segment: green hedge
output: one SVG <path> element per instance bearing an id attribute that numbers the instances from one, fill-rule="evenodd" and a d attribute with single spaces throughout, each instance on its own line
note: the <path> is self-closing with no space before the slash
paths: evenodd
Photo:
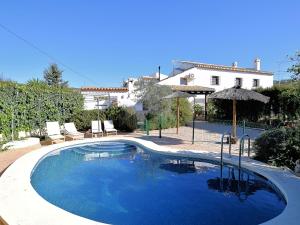
<path id="1" fill-rule="evenodd" d="M 253 101 L 237 101 L 237 120 L 245 120 L 253 122 L 258 122 L 271 124 L 274 123 L 274 125 L 278 124 L 282 121 L 292 121 L 300 119 L 300 81 L 291 82 L 291 83 L 283 84 L 276 84 L 270 88 L 261 88 L 254 90 L 260 93 L 269 97 L 270 97 L 269 103 L 265 104 L 259 102 Z M 212 105 L 212 109 L 209 113 L 209 116 L 215 119 L 230 120 L 232 119 L 232 101 L 228 100 L 211 100 Z"/>
<path id="2" fill-rule="evenodd" d="M 10 140 L 12 131 L 12 121 L 14 125 L 15 138 L 17 138 L 17 131 L 36 131 L 40 128 L 44 128 L 46 121 L 60 121 L 61 123 L 70 121 L 73 116 L 83 110 L 83 98 L 80 93 L 69 88 L 62 88 L 49 86 L 42 82 L 31 82 L 27 84 L 19 84 L 15 82 L 0 82 L 0 133 L 4 135 L 4 140 Z"/>
<path id="3" fill-rule="evenodd" d="M 113 106 L 105 110 L 102 110 L 98 111 L 97 109 L 93 110 L 85 110 L 78 113 L 74 115 L 71 119 L 75 124 L 77 129 L 81 131 L 87 131 L 92 128 L 91 127 L 91 121 L 93 120 L 97 120 L 98 118 L 98 114 L 99 112 L 99 117 L 102 122 L 105 120 L 113 120 L 114 126 L 117 130 L 123 131 L 130 132 L 134 131 L 137 127 L 137 117 L 135 111 L 130 108 L 121 107 L 115 106 Z"/>
<path id="4" fill-rule="evenodd" d="M 264 113 L 265 108 L 264 110 L 265 105 L 263 103 L 254 101 L 237 101 L 236 107 L 237 109 L 237 119 L 240 120 L 244 120 L 253 121 L 251 122 L 257 121 L 262 117 Z M 214 118 L 218 119 L 227 120 L 231 120 L 232 118 L 232 100 L 226 100 L 214 99 L 212 101 L 215 107 Z"/>

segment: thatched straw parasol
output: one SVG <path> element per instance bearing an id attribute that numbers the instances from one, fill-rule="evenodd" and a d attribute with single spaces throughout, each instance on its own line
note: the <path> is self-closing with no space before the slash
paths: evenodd
<path id="1" fill-rule="evenodd" d="M 269 97 L 265 96 L 261 94 L 251 90 L 243 89 L 239 86 L 235 86 L 235 87 L 227 89 L 211 94 L 208 98 L 213 99 L 233 100 L 233 116 L 232 133 L 232 137 L 233 141 L 236 141 L 236 101 L 247 101 L 251 100 L 258 101 L 265 103 L 269 102 Z"/>
<path id="2" fill-rule="evenodd" d="M 177 100 L 177 129 L 176 133 L 178 134 L 179 124 L 179 98 L 185 98 L 192 97 L 194 96 L 185 92 L 177 91 L 175 92 L 174 92 L 171 94 L 164 97 L 162 98 L 165 99 L 171 99 L 176 98 Z"/>

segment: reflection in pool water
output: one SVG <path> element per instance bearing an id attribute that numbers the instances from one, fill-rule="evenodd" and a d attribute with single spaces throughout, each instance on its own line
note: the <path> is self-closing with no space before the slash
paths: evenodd
<path id="1" fill-rule="evenodd" d="M 75 214 L 94 220 L 112 224 L 215 224 L 229 225 L 240 224 L 258 224 L 270 219 L 281 213 L 287 203 L 268 180 L 249 171 L 239 170 L 235 167 L 226 165 L 222 167 L 207 161 L 171 156 L 166 156 L 148 151 L 130 144 L 119 142 L 102 142 L 95 144 L 91 144 L 83 146 L 76 146 L 49 154 L 36 166 L 31 178 L 31 182 L 36 191 L 45 199 L 57 206 Z"/>

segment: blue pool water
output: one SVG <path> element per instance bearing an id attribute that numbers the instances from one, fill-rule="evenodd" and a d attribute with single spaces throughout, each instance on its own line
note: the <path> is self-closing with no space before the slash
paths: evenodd
<path id="1" fill-rule="evenodd" d="M 167 156 L 150 152 L 134 145 L 120 142 L 103 142 L 80 146 L 76 146 L 66 149 L 50 153 L 39 162 L 32 174 L 31 179 L 32 186 L 44 199 L 61 208 L 77 215 L 97 221 L 111 224 L 138 225 L 154 224 L 207 225 L 250 225 L 262 223 L 276 216 L 282 212 L 286 205 L 285 201 L 272 184 L 264 178 L 249 171 L 239 170 L 235 167 L 227 165 L 222 167 L 207 161 Z"/>

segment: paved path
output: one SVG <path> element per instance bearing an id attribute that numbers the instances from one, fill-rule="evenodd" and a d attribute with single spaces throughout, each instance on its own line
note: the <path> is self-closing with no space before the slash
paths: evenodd
<path id="1" fill-rule="evenodd" d="M 38 148 L 34 147 L 36 148 L 28 148 L 13 150 L 9 150 L 0 152 L 0 177 L 3 172 L 4 172 L 7 167 L 20 157 L 24 155 L 29 152 L 36 150 Z"/>
<path id="2" fill-rule="evenodd" d="M 187 150 L 200 150 L 220 153 L 220 143 L 221 137 L 224 132 L 230 131 L 231 126 L 227 125 L 212 123 L 204 122 L 200 121 L 195 123 L 195 142 L 196 143 L 192 144 L 192 127 L 188 126 L 182 127 L 179 128 L 179 134 L 176 134 L 176 128 L 166 129 L 162 130 L 162 138 L 158 138 L 159 133 L 158 130 L 150 131 L 150 136 L 140 136 L 139 138 L 155 142 L 156 144 L 163 145 L 174 148 L 178 149 Z M 249 134 L 251 138 L 251 142 L 253 142 L 255 138 L 259 136 L 262 131 L 258 129 L 254 129 L 246 128 L 245 133 Z M 239 143 L 232 145 L 232 154 L 238 154 Z M 237 136 L 241 137 L 243 133 L 242 127 L 237 127 Z M 228 152 L 228 144 L 224 144 L 224 152 Z"/>

